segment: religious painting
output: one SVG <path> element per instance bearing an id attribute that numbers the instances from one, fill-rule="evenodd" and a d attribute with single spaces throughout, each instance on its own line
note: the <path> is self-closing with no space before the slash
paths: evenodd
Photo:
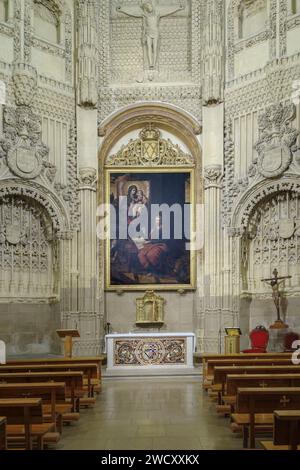
<path id="1" fill-rule="evenodd" d="M 110 290 L 125 289 L 137 290 L 154 289 L 194 289 L 195 273 L 192 237 L 194 220 L 193 213 L 194 190 L 193 169 L 150 169 L 144 170 L 128 169 L 107 169 L 107 202 L 109 206 L 109 224 L 107 244 L 106 269 L 106 288 Z"/>

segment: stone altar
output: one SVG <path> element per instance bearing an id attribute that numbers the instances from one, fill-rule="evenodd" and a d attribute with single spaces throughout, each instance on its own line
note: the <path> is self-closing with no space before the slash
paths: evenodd
<path id="1" fill-rule="evenodd" d="M 112 334 L 106 335 L 107 370 L 143 370 L 168 368 L 181 369 L 193 368 L 193 353 L 195 350 L 195 337 L 194 333 L 137 333 L 133 334 Z"/>

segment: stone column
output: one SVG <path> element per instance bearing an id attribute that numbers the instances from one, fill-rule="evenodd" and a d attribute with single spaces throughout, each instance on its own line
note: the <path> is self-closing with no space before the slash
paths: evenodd
<path id="1" fill-rule="evenodd" d="M 223 100 L 224 92 L 224 63 L 223 59 L 224 51 L 223 31 L 224 13 L 224 2 L 221 0 L 206 0 L 204 10 L 203 33 L 202 66 L 202 94 L 203 104 L 206 105 L 217 103 Z"/>
<path id="2" fill-rule="evenodd" d="M 95 107 L 97 104 L 97 58 L 96 15 L 95 0 L 79 0 L 78 3 L 78 53 L 78 101 L 79 105 Z"/>
<path id="3" fill-rule="evenodd" d="M 222 310 L 222 247 L 221 206 L 222 174 L 222 165 L 218 164 L 211 164 L 204 167 L 205 189 L 205 227 L 204 248 L 205 250 L 204 257 L 204 345 L 205 351 L 218 352 L 220 347 L 219 340 L 219 331 L 222 326 L 221 312 Z"/>
<path id="4" fill-rule="evenodd" d="M 203 311 L 203 346 L 205 351 L 217 352 L 220 347 L 220 341 L 219 332 L 222 327 L 222 256 L 223 252 L 222 245 L 221 201 L 223 168 L 224 124 L 224 107 L 223 103 L 224 91 L 224 3 L 220 0 L 207 0 L 203 8 L 203 24 L 202 75 L 203 119 L 203 163 L 205 186 L 204 268 Z"/>
<path id="5" fill-rule="evenodd" d="M 78 295 L 76 310 L 71 312 L 72 326 L 78 327 L 81 337 L 74 345 L 74 354 L 79 355 L 100 354 L 100 322 L 99 307 L 97 299 L 97 248 L 96 225 L 96 211 L 97 199 L 96 190 L 98 159 L 97 122 L 97 61 L 95 0 L 78 0 L 77 4 L 78 48 L 77 75 L 77 140 L 78 162 L 78 173 L 80 197 L 81 227 L 78 237 L 77 247 L 78 251 L 78 258 L 77 291 Z"/>

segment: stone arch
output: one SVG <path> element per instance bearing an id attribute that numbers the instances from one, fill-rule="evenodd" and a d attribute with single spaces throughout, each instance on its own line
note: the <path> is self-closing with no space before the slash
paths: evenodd
<path id="1" fill-rule="evenodd" d="M 20 180 L 13 179 L 15 180 L 2 180 L 0 183 L 0 199 L 7 196 L 22 196 L 38 202 L 44 209 L 48 215 L 50 220 L 51 220 L 54 232 L 56 238 L 68 238 L 70 231 L 70 223 L 68 214 L 66 209 L 56 195 L 48 190 L 46 190 L 41 186 L 35 183 L 34 185 L 30 182 L 24 182 L 20 183 Z"/>
<path id="2" fill-rule="evenodd" d="M 200 145 L 197 136 L 201 133 L 202 129 L 200 124 L 192 115 L 176 106 L 167 103 L 149 102 L 139 102 L 138 104 L 130 105 L 123 108 L 113 113 L 102 122 L 98 130 L 98 135 L 103 138 L 99 156 L 99 171 L 101 173 L 105 164 L 105 160 L 114 143 L 118 141 L 121 137 L 136 127 L 145 124 L 151 123 L 159 127 L 169 130 L 180 138 L 190 149 L 195 159 L 198 169 L 202 170 L 202 157 Z"/>
<path id="3" fill-rule="evenodd" d="M 195 184 L 196 188 L 192 188 L 198 203 L 203 203 L 202 154 L 199 138 L 202 131 L 201 124 L 192 115 L 178 107 L 167 103 L 147 101 L 136 103 L 122 108 L 113 113 L 100 124 L 98 131 L 100 139 L 100 145 L 98 157 L 99 174 L 98 185 L 98 203 L 104 202 L 108 194 L 106 172 L 112 170 L 108 158 L 115 153 L 113 149 L 118 148 L 118 142 L 128 144 L 130 137 L 127 135 L 138 135 L 140 130 L 145 129 L 150 123 L 156 129 L 169 134 L 171 142 L 174 135 L 174 143 L 178 140 L 193 159 L 192 164 L 185 166 L 195 173 Z M 122 318 L 117 317 L 118 305 L 123 303 L 123 295 L 134 306 L 137 293 L 133 290 L 125 289 L 117 285 L 115 291 L 121 295 L 116 296 L 110 289 L 105 289 L 105 274 L 107 277 L 107 260 L 108 252 L 105 240 L 100 240 L 98 246 L 99 257 L 98 262 L 99 286 L 102 291 L 101 298 L 105 299 L 106 308 L 105 315 L 114 326 L 119 329 L 119 322 L 132 321 L 132 313 L 126 312 Z M 195 291 L 199 286 L 195 282 L 195 288 L 180 289 L 172 288 L 168 289 L 168 296 L 175 301 L 174 297 L 185 292 L 187 301 L 194 305 Z M 192 256 L 195 261 L 195 269 L 193 268 L 192 278 L 196 268 L 202 270 L 202 257 L 198 249 Z M 156 172 L 160 170 L 161 165 L 153 165 Z M 193 322 L 194 317 L 190 317 L 187 321 Z M 141 170 L 149 167 L 141 165 Z M 136 142 L 134 136 L 132 142 Z M 135 164 L 135 169 L 139 166 Z M 189 310 L 193 312 L 193 307 Z"/>
<path id="4" fill-rule="evenodd" d="M 244 193 L 236 203 L 232 213 L 230 228 L 237 234 L 238 231 L 241 234 L 247 228 L 250 218 L 258 204 L 266 198 L 277 193 L 289 191 L 291 192 L 300 193 L 300 183 L 298 179 L 293 176 L 286 176 L 278 180 L 264 180 L 254 186 Z"/>

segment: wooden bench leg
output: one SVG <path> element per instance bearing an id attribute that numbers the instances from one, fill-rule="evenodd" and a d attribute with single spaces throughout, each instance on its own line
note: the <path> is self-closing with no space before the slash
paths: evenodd
<path id="1" fill-rule="evenodd" d="M 248 448 L 249 429 L 247 425 L 244 425 L 243 428 L 243 448 Z"/>
<path id="2" fill-rule="evenodd" d="M 44 450 L 44 441 L 43 436 L 38 436 L 37 439 L 37 450 Z"/>

